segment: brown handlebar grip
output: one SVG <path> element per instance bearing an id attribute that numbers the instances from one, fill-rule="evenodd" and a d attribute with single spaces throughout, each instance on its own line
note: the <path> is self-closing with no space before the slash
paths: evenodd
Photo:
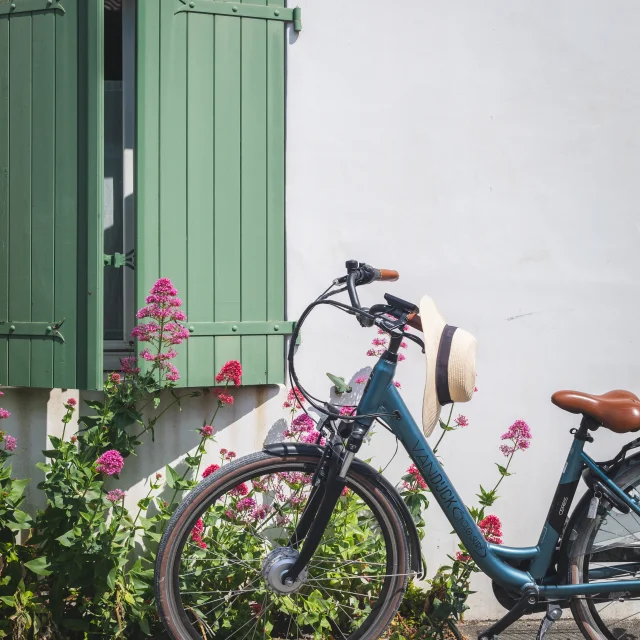
<path id="1" fill-rule="evenodd" d="M 416 313 L 413 313 L 408 316 L 407 320 L 407 324 L 413 328 L 417 330 L 422 332 L 423 330 L 421 319 L 420 315 Z"/>
<path id="2" fill-rule="evenodd" d="M 380 281 L 397 281 L 399 278 L 399 273 L 394 270 L 384 269 L 380 269 Z"/>

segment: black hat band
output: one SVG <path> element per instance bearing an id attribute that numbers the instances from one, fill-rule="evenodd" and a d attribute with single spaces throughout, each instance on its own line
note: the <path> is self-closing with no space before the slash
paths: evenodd
<path id="1" fill-rule="evenodd" d="M 452 403 L 449 387 L 448 376 L 449 361 L 453 336 L 458 327 L 446 325 L 441 335 L 436 362 L 435 374 L 436 376 L 436 390 L 439 403 L 444 406 Z"/>

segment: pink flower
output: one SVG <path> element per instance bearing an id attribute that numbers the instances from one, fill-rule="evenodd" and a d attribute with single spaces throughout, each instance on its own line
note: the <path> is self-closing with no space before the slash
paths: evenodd
<path id="1" fill-rule="evenodd" d="M 458 415 L 458 417 L 454 419 L 454 425 L 457 427 L 465 427 L 469 425 L 469 421 L 466 417 L 462 415 Z"/>
<path id="2" fill-rule="evenodd" d="M 407 343 L 403 341 L 400 346 L 400 348 L 406 349 L 408 348 L 408 344 Z"/>
<path id="3" fill-rule="evenodd" d="M 237 455 L 236 453 L 232 451 L 228 451 L 225 456 L 225 459 L 229 461 L 237 457 Z"/>
<path id="4" fill-rule="evenodd" d="M 75 407 L 77 404 L 77 400 L 74 398 L 68 398 L 66 402 L 66 404 L 70 406 L 71 407 Z"/>
<path id="5" fill-rule="evenodd" d="M 155 479 L 157 480 L 161 480 L 162 478 L 162 474 L 158 472 L 158 473 L 155 474 Z"/>
<path id="6" fill-rule="evenodd" d="M 368 380 L 369 379 L 365 376 L 361 376 L 357 378 L 354 380 L 355 384 L 365 384 Z"/>
<path id="7" fill-rule="evenodd" d="M 126 375 L 132 375 L 140 373 L 140 369 L 137 365 L 137 358 L 134 356 L 130 356 L 121 359 L 120 361 L 122 373 Z"/>
<path id="8" fill-rule="evenodd" d="M 115 503 L 121 501 L 125 497 L 125 493 L 120 489 L 113 489 L 107 493 L 106 498 L 109 502 Z"/>
<path id="9" fill-rule="evenodd" d="M 318 443 L 318 439 L 320 438 L 319 444 L 324 447 L 325 441 L 325 437 L 320 437 L 320 433 L 314 429 L 315 430 L 305 433 L 301 436 L 300 441 L 306 443 L 310 444 L 314 444 Z"/>
<path id="10" fill-rule="evenodd" d="M 223 458 L 227 453 L 229 451 L 225 448 L 221 448 L 220 450 L 220 454 Z"/>
<path id="11" fill-rule="evenodd" d="M 352 416 L 356 413 L 356 408 L 351 406 L 342 406 L 339 411 L 339 415 L 344 416 Z"/>
<path id="12" fill-rule="evenodd" d="M 96 471 L 99 473 L 103 473 L 110 476 L 118 474 L 121 472 L 124 465 L 124 460 L 120 453 L 116 450 L 109 450 L 102 454 L 96 461 Z"/>
<path id="13" fill-rule="evenodd" d="M 304 397 L 301 393 L 297 387 L 292 387 L 288 392 L 287 399 L 283 404 L 283 408 L 300 409 L 305 401 Z"/>
<path id="14" fill-rule="evenodd" d="M 5 434 L 3 439 L 5 447 L 5 451 L 6 450 L 10 452 L 14 451 L 17 447 L 17 439 L 11 435 Z"/>
<path id="15" fill-rule="evenodd" d="M 403 487 L 408 490 L 412 491 L 421 490 L 426 490 L 428 487 L 416 465 L 412 464 L 407 470 L 407 474 L 411 476 L 412 480 L 410 482 L 404 481 L 403 483 Z"/>
<path id="16" fill-rule="evenodd" d="M 249 492 L 248 486 L 244 483 L 241 483 L 231 490 L 230 493 L 233 496 L 239 497 L 242 496 L 246 496 Z"/>
<path id="17" fill-rule="evenodd" d="M 121 381 L 121 377 L 119 373 L 114 372 L 109 375 L 109 381 L 114 384 L 119 384 Z"/>
<path id="18" fill-rule="evenodd" d="M 346 486 L 342 489 L 341 496 L 345 497 L 348 496 L 350 489 Z"/>
<path id="19" fill-rule="evenodd" d="M 293 419 L 291 424 L 293 432 L 309 432 L 315 428 L 315 422 L 307 413 L 303 413 Z"/>
<path id="20" fill-rule="evenodd" d="M 482 521 L 478 523 L 478 527 L 487 541 L 494 544 L 502 544 L 502 538 L 501 521 L 496 515 L 487 515 Z"/>
<path id="21" fill-rule="evenodd" d="M 249 497 L 245 497 L 238 501 L 235 508 L 239 511 L 245 511 L 250 510 L 256 507 L 256 502 L 253 498 Z"/>
<path id="22" fill-rule="evenodd" d="M 372 345 L 377 346 L 381 346 L 386 347 L 387 343 L 386 338 L 374 338 L 371 342 Z"/>
<path id="23" fill-rule="evenodd" d="M 260 520 L 265 519 L 268 513 L 268 507 L 265 505 L 255 507 L 251 515 L 254 520 Z"/>
<path id="24" fill-rule="evenodd" d="M 208 477 L 210 475 L 220 469 L 220 465 L 216 464 L 211 464 L 203 471 L 202 476 L 204 478 Z"/>
<path id="25" fill-rule="evenodd" d="M 70 440 L 72 443 L 76 443 L 78 439 L 77 436 L 73 435 L 74 436 L 71 436 Z"/>
<path id="26" fill-rule="evenodd" d="M 394 381 L 393 383 L 396 388 L 401 388 L 401 383 L 397 381 Z"/>
<path id="27" fill-rule="evenodd" d="M 5 409 L 1 408 L 0 409 L 0 419 L 6 419 L 10 417 L 11 415 L 11 413 Z"/>
<path id="28" fill-rule="evenodd" d="M 406 359 L 406 355 L 405 357 L 404 354 L 399 353 L 398 356 L 398 362 L 404 361 Z"/>
<path id="29" fill-rule="evenodd" d="M 506 458 L 512 455 L 519 450 L 525 450 L 529 448 L 532 435 L 528 424 L 522 420 L 516 420 L 501 437 L 501 440 L 507 440 L 511 441 L 511 445 L 504 444 L 500 446 L 500 450 Z"/>
<path id="30" fill-rule="evenodd" d="M 177 368 L 171 363 L 165 363 L 164 368 L 169 372 L 164 375 L 169 380 L 174 382 L 179 380 L 180 376 Z"/>
<path id="31" fill-rule="evenodd" d="M 229 405 L 233 404 L 234 400 L 233 396 L 229 394 L 224 392 L 224 390 L 220 388 L 216 388 L 213 392 L 213 396 L 217 397 L 218 402 L 222 405 L 228 404 Z"/>
<path id="32" fill-rule="evenodd" d="M 0 391 L 0 397 L 4 396 L 4 392 Z"/>
<path id="33" fill-rule="evenodd" d="M 242 367 L 239 361 L 235 360 L 231 360 L 225 363 L 219 372 L 215 377 L 216 382 L 221 383 L 223 382 L 232 383 L 236 386 L 241 386 Z"/>
<path id="34" fill-rule="evenodd" d="M 213 426 L 209 425 L 206 425 L 202 427 L 201 431 L 201 435 L 204 437 L 210 437 L 214 434 L 214 430 Z"/>
<path id="35" fill-rule="evenodd" d="M 456 555 L 456 560 L 459 561 L 463 562 L 467 562 L 471 559 L 469 555 L 461 552 L 457 552 Z"/>

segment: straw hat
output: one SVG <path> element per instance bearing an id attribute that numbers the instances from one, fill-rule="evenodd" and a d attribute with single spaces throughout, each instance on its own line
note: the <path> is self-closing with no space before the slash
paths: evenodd
<path id="1" fill-rule="evenodd" d="M 430 296 L 424 296 L 420 303 L 420 314 L 422 322 L 427 366 L 426 383 L 423 404 L 423 430 L 427 437 L 432 433 L 439 419 L 442 406 L 453 403 L 468 402 L 472 398 L 475 387 L 477 342 L 474 336 L 462 329 L 447 325 Z"/>

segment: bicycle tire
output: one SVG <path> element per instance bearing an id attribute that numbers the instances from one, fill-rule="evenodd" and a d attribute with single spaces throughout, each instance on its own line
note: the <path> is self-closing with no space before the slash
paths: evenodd
<path id="1" fill-rule="evenodd" d="M 156 561 L 155 583 L 157 604 L 161 621 L 172 640 L 214 638 L 218 640 L 227 637 L 223 631 L 208 636 L 190 620 L 180 593 L 180 569 L 183 550 L 199 518 L 226 492 L 251 478 L 290 472 L 297 469 L 313 474 L 319 459 L 319 454 L 294 454 L 284 459 L 263 451 L 240 458 L 216 471 L 194 489 L 179 506 L 169 522 L 161 540 Z M 406 590 L 410 571 L 409 546 L 402 519 L 393 503 L 375 482 L 375 472 L 367 466 L 367 474 L 360 473 L 352 466 L 347 478 L 347 486 L 366 502 L 375 516 L 384 538 L 389 559 L 385 570 L 382 602 L 377 602 L 361 625 L 347 636 L 340 630 L 340 640 L 375 640 L 385 632 L 396 614 Z M 232 636 L 239 640 L 242 636 Z"/>
<path id="2" fill-rule="evenodd" d="M 635 553 L 636 547 L 628 547 L 630 535 L 636 545 L 640 539 L 640 519 L 632 512 L 627 515 L 620 513 L 611 505 L 600 504 L 595 518 L 588 518 L 589 501 L 579 507 L 581 511 L 573 521 L 572 529 L 566 533 L 570 536 L 567 580 L 569 584 L 580 584 L 588 581 L 589 573 L 604 567 L 610 570 L 615 559 L 631 552 L 640 560 L 640 553 Z M 626 640 L 636 637 L 640 628 L 640 595 L 622 591 L 610 594 L 597 596 L 577 596 L 571 599 L 571 609 L 576 623 L 586 640 Z M 631 457 L 618 472 L 615 479 L 616 484 L 640 500 L 640 460 Z M 625 579 L 623 565 L 615 565 L 616 579 Z M 635 579 L 635 574 L 629 577 Z"/>

